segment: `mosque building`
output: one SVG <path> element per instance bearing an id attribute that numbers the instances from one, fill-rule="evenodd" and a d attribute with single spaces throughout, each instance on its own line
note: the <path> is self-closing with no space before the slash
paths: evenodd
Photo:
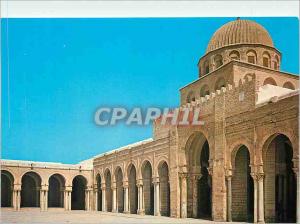
<path id="1" fill-rule="evenodd" d="M 158 121 L 153 122 L 153 138 L 119 148 L 74 165 L 56 163 L 25 161 L 1 160 L 1 207 L 11 207 L 17 211 L 27 207 L 40 207 L 43 212 L 55 206 L 67 210 L 94 210 L 119 213 L 131 213 L 141 215 L 168 216 L 179 218 L 209 219 L 216 221 L 281 222 L 300 222 L 299 209 L 300 198 L 297 189 L 299 181 L 299 91 L 299 76 L 280 70 L 282 54 L 274 45 L 272 38 L 266 29 L 256 22 L 239 18 L 220 27 L 210 39 L 205 54 L 200 57 L 198 64 L 199 78 L 180 89 L 180 102 L 179 109 L 190 108 L 200 108 L 200 117 L 205 125 L 161 125 Z"/>

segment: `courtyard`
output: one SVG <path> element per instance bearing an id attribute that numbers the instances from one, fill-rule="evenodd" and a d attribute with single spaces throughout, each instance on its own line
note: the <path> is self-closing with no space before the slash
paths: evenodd
<path id="1" fill-rule="evenodd" d="M 19 212 L 16 212 L 11 209 L 1 209 L 1 217 L 0 222 L 8 224 L 13 223 L 40 223 L 51 223 L 55 224 L 62 223 L 82 223 L 86 224 L 95 223 L 102 223 L 100 224 L 111 223 L 115 224 L 122 223 L 174 223 L 214 223 L 211 221 L 196 219 L 179 219 L 166 217 L 148 216 L 147 215 L 143 216 L 131 214 L 125 214 L 95 211 L 83 211 L 79 210 L 65 211 L 62 209 L 50 209 L 46 212 L 41 212 L 39 208 L 29 208 L 27 209 L 23 209 Z"/>

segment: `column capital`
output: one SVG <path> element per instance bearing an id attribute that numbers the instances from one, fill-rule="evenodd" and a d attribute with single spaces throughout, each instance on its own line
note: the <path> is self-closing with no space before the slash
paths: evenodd
<path id="1" fill-rule="evenodd" d="M 16 191 L 21 191 L 21 184 L 14 184 L 13 186 L 13 190 Z"/>
<path id="2" fill-rule="evenodd" d="M 72 192 L 72 186 L 66 186 L 65 189 L 66 192 Z"/>
<path id="3" fill-rule="evenodd" d="M 143 186 L 143 181 L 144 180 L 141 179 L 137 180 L 136 184 L 137 183 L 136 185 L 139 187 L 139 186 Z"/>
<path id="4" fill-rule="evenodd" d="M 195 174 L 191 174 L 190 176 L 193 181 L 196 181 L 201 179 L 202 175 L 201 173 L 193 173 Z"/>
<path id="5" fill-rule="evenodd" d="M 129 185 L 128 181 L 123 181 L 123 188 L 128 188 L 129 186 Z"/>
<path id="6" fill-rule="evenodd" d="M 113 182 L 111 186 L 112 191 L 113 190 L 117 188 L 117 186 L 116 182 Z"/>
<path id="7" fill-rule="evenodd" d="M 183 179 L 187 179 L 189 176 L 189 174 L 185 172 L 180 172 L 179 175 L 180 178 Z"/>
<path id="8" fill-rule="evenodd" d="M 94 188 L 88 187 L 84 190 L 87 192 L 90 192 L 94 190 L 92 189 Z"/>
<path id="9" fill-rule="evenodd" d="M 263 180 L 264 176 L 264 173 L 257 173 L 256 177 L 257 175 L 257 179 L 258 181 Z"/>
<path id="10" fill-rule="evenodd" d="M 232 172 L 233 174 L 231 167 L 230 169 L 226 169 L 225 171 L 225 175 L 227 179 L 228 177 L 231 178 L 232 176 Z"/>
<path id="11" fill-rule="evenodd" d="M 49 189 L 47 184 L 43 184 L 45 185 L 41 185 L 41 190 L 48 190 Z"/>
<path id="12" fill-rule="evenodd" d="M 232 177 L 232 175 L 226 175 L 225 178 L 227 181 L 231 181 Z"/>
<path id="13" fill-rule="evenodd" d="M 256 173 L 252 172 L 250 174 L 253 180 L 256 181 L 258 180 L 257 175 Z"/>
<path id="14" fill-rule="evenodd" d="M 159 177 L 153 177 L 152 180 L 153 184 L 155 184 L 159 183 Z"/>

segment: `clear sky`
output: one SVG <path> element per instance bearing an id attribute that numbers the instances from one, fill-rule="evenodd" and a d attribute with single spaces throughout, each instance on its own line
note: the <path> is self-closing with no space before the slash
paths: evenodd
<path id="1" fill-rule="evenodd" d="M 114 148 L 153 136 L 151 125 L 142 127 L 118 125 L 111 127 L 100 127 L 95 125 L 93 119 L 96 109 L 101 106 L 125 106 L 129 108 L 140 106 L 144 108 L 151 106 L 176 107 L 179 103 L 179 88 L 198 78 L 197 65 L 198 59 L 204 54 L 209 40 L 215 30 L 225 23 L 235 18 L 142 18 L 134 19 L 1 19 L 2 45 L 2 102 L 1 106 L 2 136 L 2 159 L 15 159 L 75 163 Z M 281 70 L 299 74 L 299 41 L 298 18 L 251 18 L 264 26 L 270 33 L 276 46 L 283 54 Z"/>

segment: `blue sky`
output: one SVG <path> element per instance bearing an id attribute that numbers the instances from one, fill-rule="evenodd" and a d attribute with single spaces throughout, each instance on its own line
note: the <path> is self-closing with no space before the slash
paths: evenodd
<path id="1" fill-rule="evenodd" d="M 101 106 L 124 106 L 128 108 L 139 106 L 145 108 L 150 106 L 173 107 L 179 105 L 179 88 L 198 78 L 197 65 L 198 59 L 203 55 L 210 38 L 217 28 L 234 18 L 142 18 L 134 19 L 1 19 L 2 45 L 2 103 L 1 107 L 2 137 L 2 159 L 15 159 L 75 163 L 114 148 L 147 138 L 152 137 L 152 126 L 143 127 L 118 125 L 111 127 L 99 127 L 94 124 L 93 117 L 97 108 Z M 299 41 L 298 18 L 251 18 L 264 26 L 270 32 L 276 47 L 283 53 L 281 70 L 299 74 Z"/>

